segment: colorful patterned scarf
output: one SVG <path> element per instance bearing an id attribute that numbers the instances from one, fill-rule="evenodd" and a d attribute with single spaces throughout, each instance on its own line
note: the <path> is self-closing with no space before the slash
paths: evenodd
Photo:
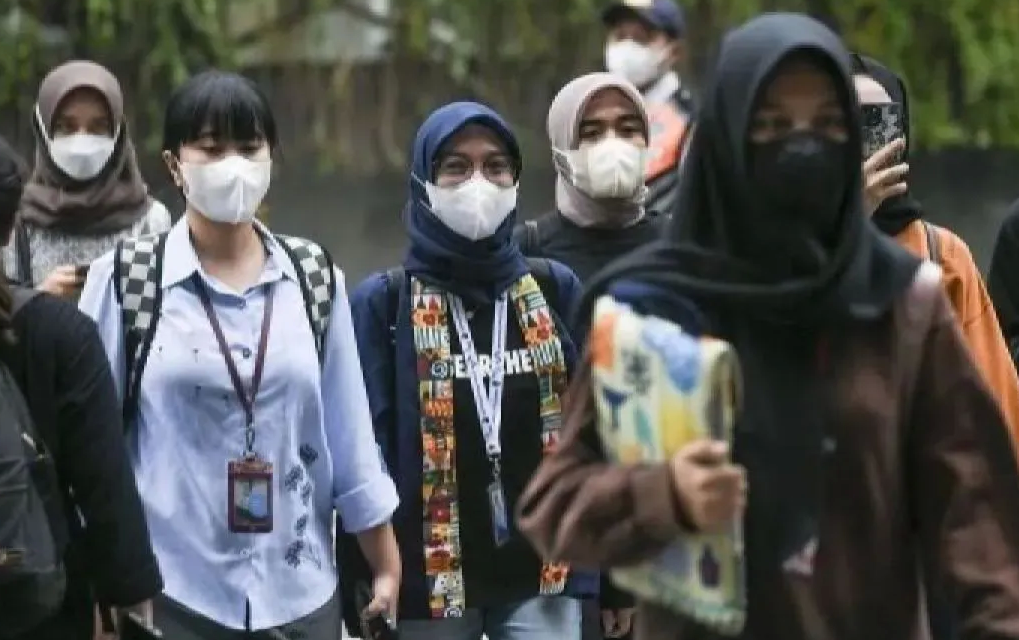
<path id="1" fill-rule="evenodd" d="M 454 428 L 453 371 L 447 297 L 444 291 L 411 278 L 413 336 L 417 359 L 423 456 L 423 510 L 425 568 L 429 591 L 429 606 L 432 618 L 461 617 L 467 609 L 461 559 L 458 483 L 455 461 L 456 442 Z M 547 454 L 558 444 L 561 422 L 561 397 L 566 387 L 566 367 L 562 347 L 549 306 L 534 278 L 528 273 L 510 287 L 509 295 L 539 380 L 539 410 L 543 451 Z M 563 592 L 569 571 L 568 565 L 560 563 L 544 563 L 539 577 L 539 592 L 544 595 L 557 595 Z"/>

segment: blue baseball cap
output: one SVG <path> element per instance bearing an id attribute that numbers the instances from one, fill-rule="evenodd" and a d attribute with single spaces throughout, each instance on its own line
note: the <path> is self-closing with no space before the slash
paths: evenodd
<path id="1" fill-rule="evenodd" d="M 607 7 L 602 13 L 602 21 L 607 27 L 611 27 L 623 20 L 636 17 L 655 29 L 661 31 L 674 38 L 684 36 L 686 26 L 684 13 L 681 7 L 672 0 L 618 0 Z"/>

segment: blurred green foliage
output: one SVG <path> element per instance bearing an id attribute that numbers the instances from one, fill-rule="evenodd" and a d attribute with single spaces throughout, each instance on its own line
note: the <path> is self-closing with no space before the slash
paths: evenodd
<path id="1" fill-rule="evenodd" d="M 110 66 L 134 94 L 136 116 L 158 119 L 167 90 L 196 68 L 212 65 L 232 66 L 239 43 L 252 43 L 264 34 L 282 32 L 328 8 L 345 7 L 370 23 L 387 26 L 392 34 L 389 56 L 431 61 L 444 67 L 452 78 L 498 106 L 527 98 L 530 87 L 553 85 L 600 64 L 602 32 L 597 13 L 605 0 L 390 0 L 390 11 L 382 16 L 363 0 L 0 0 L 0 101 L 5 105 L 31 106 L 39 76 L 54 63 L 71 56 L 93 58 Z M 914 126 L 922 146 L 953 144 L 1019 146 L 1019 0 L 685 0 L 690 26 L 689 48 L 698 67 L 724 30 L 761 11 L 786 10 L 809 12 L 835 26 L 853 49 L 872 55 L 902 73 L 910 84 L 914 106 Z M 270 16 L 238 34 L 235 24 L 254 14 Z M 53 24 L 65 29 L 67 39 L 54 36 Z"/>

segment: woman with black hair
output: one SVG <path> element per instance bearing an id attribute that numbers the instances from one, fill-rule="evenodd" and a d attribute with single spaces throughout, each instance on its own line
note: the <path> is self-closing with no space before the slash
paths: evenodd
<path id="1" fill-rule="evenodd" d="M 598 435 L 590 353 L 569 392 L 562 446 L 545 460 L 519 504 L 520 528 L 546 557 L 585 565 L 626 566 L 652 559 L 679 536 L 725 530 L 743 515 L 747 618 L 742 637 L 829 640 L 873 638 L 923 639 L 920 572 L 945 581 L 965 640 L 1019 637 L 1019 474 L 1000 410 L 970 358 L 942 289 L 938 270 L 901 249 L 874 228 L 862 212 L 860 116 L 852 82 L 850 56 L 837 36 L 815 20 L 795 14 L 766 14 L 727 34 L 689 150 L 678 218 L 668 237 L 619 260 L 594 279 L 581 305 L 580 319 L 590 321 L 594 300 L 609 294 L 644 314 L 668 318 L 689 333 L 722 338 L 736 348 L 743 373 L 743 409 L 736 422 L 732 454 L 723 443 L 697 440 L 664 462 L 630 465 L 610 461 Z M 643 601 L 634 620 L 636 640 L 716 640 L 719 635 L 666 608 Z"/>
<path id="2" fill-rule="evenodd" d="M 119 402 L 103 346 L 91 320 L 72 305 L 52 296 L 12 287 L 0 273 L 0 412 L 10 419 L 14 389 L 3 384 L 9 374 L 27 406 L 34 428 L 53 459 L 57 480 L 51 487 L 42 477 L 34 485 L 49 512 L 50 527 L 56 552 L 62 556 L 66 574 L 66 593 L 58 609 L 26 630 L 22 628 L 37 602 L 32 601 L 34 589 L 24 589 L 24 582 L 0 582 L 0 638 L 26 640 L 92 640 L 94 605 L 113 606 L 139 614 L 145 620 L 151 616 L 149 602 L 163 587 L 124 443 Z M 0 244 L 9 239 L 22 191 L 23 164 L 6 142 L 0 139 Z M 1 509 L 6 517 L 15 514 L 9 493 Z M 4 476 L 13 471 L 10 460 L 3 460 Z M 10 533 L 10 522 L 3 523 L 5 541 Z M 9 549 L 0 549 L 0 556 L 8 556 Z M 11 429 L 12 424 L 0 424 L 0 429 Z M 20 306 L 14 313 L 15 295 Z"/>
<path id="3" fill-rule="evenodd" d="M 240 632 L 323 640 L 340 636 L 337 570 L 333 563 L 333 512 L 337 509 L 367 557 L 372 570 L 374 599 L 366 606 L 371 614 L 394 614 L 400 579 L 399 555 L 390 522 L 398 497 L 377 453 L 343 277 L 322 247 L 303 239 L 273 235 L 254 216 L 269 188 L 274 153 L 278 150 L 277 127 L 267 99 L 252 82 L 237 74 L 209 71 L 191 78 L 172 94 L 166 110 L 163 158 L 187 203 L 185 215 L 166 235 L 127 241 L 92 265 L 80 304 L 96 321 L 122 393 L 131 457 L 166 587 L 155 605 L 155 625 L 174 640 L 233 638 Z"/>
<path id="4" fill-rule="evenodd" d="M 6 273 L 24 286 L 34 286 L 52 294 L 73 299 L 80 293 L 89 263 L 111 249 L 122 238 L 167 231 L 171 218 L 164 205 L 151 197 L 139 170 L 124 111 L 124 100 L 118 80 L 104 67 L 91 61 L 72 61 L 54 68 L 41 83 L 33 120 L 33 131 L 36 141 L 36 161 L 23 196 L 11 246 L 4 253 Z"/>

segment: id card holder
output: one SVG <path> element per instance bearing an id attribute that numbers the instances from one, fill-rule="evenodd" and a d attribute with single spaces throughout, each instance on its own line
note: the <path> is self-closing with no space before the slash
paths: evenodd
<path id="1" fill-rule="evenodd" d="M 270 533 L 273 529 L 273 515 L 272 484 L 273 472 L 271 463 L 255 458 L 244 458 L 228 462 L 228 518 L 230 531 L 237 533 Z"/>
<path id="2" fill-rule="evenodd" d="M 500 547 L 504 545 L 509 541 L 510 535 L 510 527 L 508 514 L 503 486 L 500 480 L 496 480 L 488 486 L 488 494 L 489 498 L 493 533 L 493 539 L 496 547 Z"/>

